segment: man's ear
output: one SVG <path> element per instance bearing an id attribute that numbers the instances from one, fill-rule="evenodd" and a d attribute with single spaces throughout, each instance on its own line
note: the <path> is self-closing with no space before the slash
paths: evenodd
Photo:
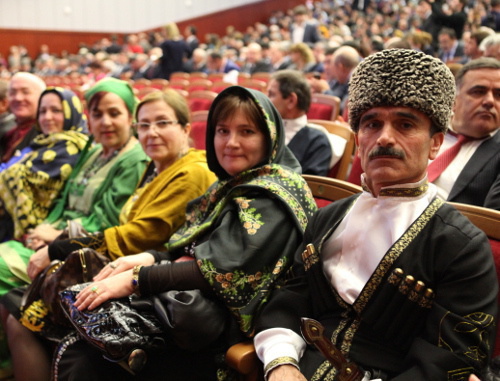
<path id="1" fill-rule="evenodd" d="M 436 132 L 431 138 L 431 142 L 429 154 L 429 159 L 434 160 L 437 156 L 440 148 L 444 140 L 444 133 L 442 132 Z"/>
<path id="2" fill-rule="evenodd" d="M 294 109 L 296 106 L 298 102 L 298 98 L 297 94 L 292 92 L 288 98 L 287 99 L 287 108 L 290 110 Z"/>

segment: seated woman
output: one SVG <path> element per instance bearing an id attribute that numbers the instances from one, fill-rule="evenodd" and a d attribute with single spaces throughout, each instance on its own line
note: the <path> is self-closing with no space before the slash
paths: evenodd
<path id="1" fill-rule="evenodd" d="M 87 122 L 80 101 L 72 91 L 57 87 L 51 87 L 42 92 L 38 102 L 37 115 L 38 128 L 40 132 L 28 146 L 8 162 L 0 164 L 0 241 L 12 239 L 20 239 L 28 230 L 43 222 L 55 200 L 63 188 L 88 140 Z"/>
<path id="2" fill-rule="evenodd" d="M 24 245 L 18 241 L 10 241 L 0 244 L 0 296 L 13 288 L 30 282 L 27 272 L 27 263 L 35 249 L 53 241 L 72 220 L 78 222 L 89 232 L 101 231 L 119 223 L 118 218 L 121 208 L 133 192 L 147 165 L 148 159 L 132 132 L 133 113 L 136 106 L 136 101 L 132 89 L 128 83 L 114 79 L 107 79 L 101 81 L 86 93 L 86 97 L 90 112 L 90 126 L 94 137 L 99 143 L 92 149 L 88 143 L 69 178 L 60 198 L 56 202 L 44 224 L 39 225 L 28 235 Z"/>
<path id="3" fill-rule="evenodd" d="M 184 290 L 199 289 L 226 307 L 227 315 L 232 315 L 228 329 L 231 335 L 223 335 L 208 347 L 194 352 L 181 349 L 172 345 L 151 353 L 145 367 L 135 379 L 204 380 L 216 380 L 217 368 L 221 365 L 216 359 L 233 342 L 252 336 L 254 316 L 259 312 L 277 282 L 282 280 L 292 260 L 292 256 L 303 234 L 304 229 L 316 206 L 310 190 L 300 175 L 300 166 L 284 143 L 284 130 L 279 114 L 265 95 L 260 92 L 235 86 L 222 91 L 212 105 L 207 126 L 207 160 L 210 169 L 216 173 L 218 180 L 204 195 L 188 204 L 187 221 L 172 237 L 166 246 L 167 252 L 152 251 L 120 258 L 118 268 L 107 267 L 96 277 L 96 281 L 79 295 L 79 308 L 94 308 L 108 299 L 121 297 L 137 291 L 146 296 L 169 290 Z M 115 364 L 104 360 L 101 354 L 80 341 L 70 344 L 63 342 L 57 355 L 57 379 L 106 379 L 110 376 L 128 380 L 131 375 Z M 148 266 L 165 258 L 173 260 L 187 254 L 196 260 Z M 138 287 L 133 286 L 133 273 L 138 274 Z M 16 321 L 11 314 L 8 322 Z"/>
<path id="4" fill-rule="evenodd" d="M 167 90 L 163 92 L 155 92 L 148 95 L 137 105 L 136 118 L 136 127 L 141 145 L 152 161 L 146 170 L 139 186 L 122 209 L 120 217 L 122 224 L 105 230 L 103 235 L 96 235 L 68 240 L 56 240 L 32 256 L 28 268 L 28 274 L 32 278 L 50 263 L 51 259 L 63 259 L 73 250 L 86 246 L 91 246 L 115 259 L 121 256 L 136 253 L 150 249 L 161 249 L 173 233 L 184 223 L 186 206 L 189 201 L 203 194 L 216 178 L 207 165 L 205 151 L 189 148 L 189 110 L 185 100 L 176 90 Z M 26 367 L 35 352 L 25 353 L 23 348 L 33 348 L 15 333 L 19 331 L 27 336 L 27 340 L 33 339 L 31 333 L 26 331 L 16 319 L 9 324 L 8 336 L 17 337 L 10 342 L 14 361 L 14 371 L 17 377 L 31 380 L 33 376 L 20 376 L 27 372 L 38 367 Z M 4 299 L 4 303 L 12 309 L 18 308 L 23 289 L 13 289 Z M 43 330 L 51 321 L 46 318 L 40 318 L 36 329 Z M 41 316 L 48 313 L 37 304 L 37 315 Z M 119 261 L 115 261 L 113 267 L 109 266 L 107 270 L 112 270 Z M 22 353 L 22 358 L 16 357 Z"/>
<path id="5" fill-rule="evenodd" d="M 163 92 L 155 92 L 148 95 L 137 105 L 135 124 L 139 140 L 145 152 L 153 160 L 145 171 L 141 183 L 122 209 L 120 217 L 120 225 L 108 228 L 103 233 L 85 237 L 60 240 L 56 240 L 38 251 L 31 257 L 28 267 L 28 275 L 32 279 L 55 259 L 64 260 L 69 253 L 82 247 L 91 247 L 113 259 L 126 255 L 134 254 L 151 249 L 161 250 L 170 237 L 185 221 L 186 206 L 189 201 L 202 195 L 216 179 L 215 174 L 208 169 L 205 151 L 189 148 L 190 118 L 188 106 L 184 97 L 174 90 L 169 89 Z M 118 265 L 120 261 L 115 261 L 113 268 Z"/>

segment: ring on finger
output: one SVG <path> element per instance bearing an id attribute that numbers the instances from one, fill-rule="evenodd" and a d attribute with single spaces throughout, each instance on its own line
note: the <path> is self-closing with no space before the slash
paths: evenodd
<path id="1" fill-rule="evenodd" d="M 109 266 L 113 269 L 115 269 L 117 266 L 117 264 L 113 262 L 109 263 Z"/>
<path id="2" fill-rule="evenodd" d="M 99 295 L 99 291 L 97 286 L 93 286 L 91 289 L 91 292 L 96 294 Z"/>

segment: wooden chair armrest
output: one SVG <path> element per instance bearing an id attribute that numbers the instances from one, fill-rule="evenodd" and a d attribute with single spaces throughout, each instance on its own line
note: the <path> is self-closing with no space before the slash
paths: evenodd
<path id="1" fill-rule="evenodd" d="M 238 343 L 230 347 L 226 353 L 226 362 L 231 368 L 236 370 L 239 373 L 245 375 L 256 374 L 261 371 L 262 365 L 256 354 L 255 347 L 251 341 L 244 342 Z"/>

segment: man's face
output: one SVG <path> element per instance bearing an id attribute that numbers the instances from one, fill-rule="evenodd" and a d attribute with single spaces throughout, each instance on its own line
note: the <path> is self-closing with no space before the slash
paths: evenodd
<path id="1" fill-rule="evenodd" d="M 334 59 L 333 55 L 326 55 L 323 63 L 324 67 L 324 72 L 327 80 L 332 80 L 336 79 L 335 76 L 335 68 Z"/>
<path id="2" fill-rule="evenodd" d="M 435 158 L 444 137 L 444 133 L 436 133 L 432 136 L 430 135 L 431 121 L 426 115 L 412 108 L 406 107 L 376 107 L 365 112 L 360 119 L 359 130 L 356 136 L 356 142 L 358 146 L 358 154 L 361 160 L 361 164 L 366 176 L 368 186 L 377 196 L 381 187 L 398 184 L 417 182 L 424 178 L 427 168 L 428 160 Z"/>
<path id="3" fill-rule="evenodd" d="M 21 77 L 13 77 L 10 82 L 8 96 L 11 111 L 15 116 L 17 121 L 20 122 L 27 120 L 36 118 L 39 97 L 41 96 L 42 89 L 31 80 L 29 78 Z"/>
<path id="4" fill-rule="evenodd" d="M 454 107 L 454 116 L 452 121 L 453 129 L 457 132 L 469 136 L 479 138 L 484 137 L 497 129 L 500 125 L 500 69 L 477 69 L 468 71 L 464 76 L 460 87 L 457 91 Z"/>
<path id="5" fill-rule="evenodd" d="M 449 35 L 445 34 L 441 34 L 438 38 L 440 48 L 444 51 L 446 52 L 450 51 L 453 45 L 453 40 Z"/>
<path id="6" fill-rule="evenodd" d="M 268 97 L 283 118 L 286 118 L 288 108 L 287 107 L 288 103 L 287 99 L 283 98 L 282 94 L 279 89 L 279 84 L 277 80 L 272 79 L 269 83 L 267 91 L 268 91 Z"/>
<path id="7" fill-rule="evenodd" d="M 466 55 L 470 57 L 476 55 L 478 47 L 476 39 L 471 37 L 465 40 L 464 49 L 465 56 Z"/>

